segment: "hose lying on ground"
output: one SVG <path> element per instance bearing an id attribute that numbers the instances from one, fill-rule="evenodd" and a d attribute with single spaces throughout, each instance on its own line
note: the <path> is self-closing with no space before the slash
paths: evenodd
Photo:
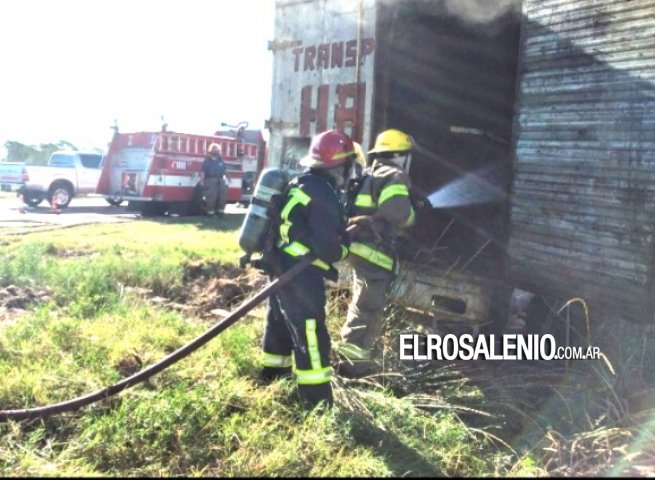
<path id="1" fill-rule="evenodd" d="M 115 384 L 93 393 L 55 404 L 27 409 L 0 410 L 0 422 L 11 420 L 20 420 L 51 416 L 63 412 L 76 410 L 82 407 L 101 400 L 106 399 L 157 374 L 190 354 L 208 342 L 244 316 L 251 310 L 269 296 L 274 294 L 310 264 L 315 258 L 308 254 L 290 269 L 272 282 L 254 296 L 244 302 L 232 313 L 206 332 L 156 363 Z"/>

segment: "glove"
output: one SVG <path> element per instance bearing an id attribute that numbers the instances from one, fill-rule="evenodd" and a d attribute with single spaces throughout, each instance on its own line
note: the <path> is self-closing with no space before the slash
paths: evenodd
<path id="1" fill-rule="evenodd" d="M 345 246 L 346 247 L 350 247 L 350 246 L 352 242 L 352 237 L 351 232 L 346 230 L 342 233 L 341 238 L 341 244 Z"/>
<path id="2" fill-rule="evenodd" d="M 338 281 L 339 273 L 337 269 L 333 266 L 330 266 L 330 269 L 326 272 L 324 273 L 324 277 L 327 279 L 332 281 L 336 283 Z"/>
<path id="3" fill-rule="evenodd" d="M 272 272 L 269 265 L 262 259 L 255 259 L 250 262 L 253 268 L 257 269 L 266 274 L 271 275 L 272 275 Z"/>
<path id="4" fill-rule="evenodd" d="M 356 227 L 351 229 L 349 231 L 357 231 L 361 229 L 373 229 L 373 219 L 368 215 L 360 215 L 356 217 L 352 217 L 348 219 L 348 227 Z"/>
<path id="5" fill-rule="evenodd" d="M 285 269 L 279 254 L 278 251 L 271 249 L 266 249 L 263 253 L 262 258 L 257 261 L 258 265 L 256 266 L 254 261 L 252 265 L 256 268 L 258 268 L 268 275 L 273 277 L 277 277 L 284 273 Z"/>
<path id="6" fill-rule="evenodd" d="M 348 227 L 354 227 L 351 231 L 351 236 L 356 235 L 360 237 L 372 238 L 375 242 L 380 242 L 381 238 L 376 228 L 375 223 L 371 216 L 364 215 L 348 218 Z"/>
<path id="7" fill-rule="evenodd" d="M 410 200 L 414 209 L 418 211 L 428 207 L 430 203 L 428 198 L 422 194 L 414 191 L 410 192 Z"/>

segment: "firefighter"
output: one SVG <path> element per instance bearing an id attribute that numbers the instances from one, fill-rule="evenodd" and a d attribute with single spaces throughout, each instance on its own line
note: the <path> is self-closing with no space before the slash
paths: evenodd
<path id="1" fill-rule="evenodd" d="M 228 186 L 226 177 L 227 173 L 227 167 L 221 156 L 221 147 L 216 143 L 212 143 L 207 150 L 207 154 L 203 162 L 200 180 L 200 184 L 202 185 L 206 202 L 207 214 L 212 215 L 223 216 L 228 196 Z"/>
<path id="2" fill-rule="evenodd" d="M 289 374 L 294 363 L 299 396 L 304 407 L 311 409 L 320 403 L 332 404 L 330 353 L 331 344 L 325 321 L 325 278 L 336 280 L 337 271 L 331 264 L 344 258 L 348 252 L 349 238 L 345 230 L 347 218 L 339 197 L 339 191 L 348 180 L 354 159 L 353 141 L 345 134 L 335 129 L 314 136 L 308 155 L 299 162 L 306 169 L 291 182 L 281 202 L 277 220 L 275 246 L 265 257 L 264 261 L 269 267 L 269 273 L 274 277 L 289 269 L 304 255 L 310 254 L 316 257 L 315 261 L 269 300 L 263 343 L 263 381 L 270 381 Z"/>
<path id="3" fill-rule="evenodd" d="M 383 311 L 387 303 L 389 290 L 396 270 L 395 245 L 399 230 L 409 227 L 415 222 L 415 212 L 410 197 L 409 171 L 413 142 L 410 136 L 398 130 L 389 129 L 378 135 L 373 149 L 368 152 L 370 165 L 365 169 L 357 191 L 349 202 L 349 224 L 366 225 L 367 228 L 360 228 L 353 233 L 348 262 L 353 268 L 352 300 L 349 307 L 346 321 L 341 330 L 342 341 L 337 349 L 340 356 L 339 371 L 343 376 L 358 377 L 369 373 L 372 367 L 371 356 L 373 346 L 382 329 Z"/>

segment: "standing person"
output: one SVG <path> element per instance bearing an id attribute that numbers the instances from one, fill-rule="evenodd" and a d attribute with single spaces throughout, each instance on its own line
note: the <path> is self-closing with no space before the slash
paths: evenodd
<path id="1" fill-rule="evenodd" d="M 396 270 L 395 244 L 399 229 L 410 227 L 415 222 L 415 212 L 410 199 L 410 181 L 408 176 L 413 145 L 411 137 L 400 130 L 390 129 L 378 134 L 373 150 L 368 151 L 371 164 L 365 170 L 355 197 L 349 206 L 349 224 L 364 224 L 369 228 L 360 228 L 353 233 L 348 261 L 353 268 L 352 300 L 350 304 L 346 322 L 341 330 L 342 342 L 337 349 L 342 358 L 338 368 L 343 376 L 357 377 L 367 374 L 372 368 L 371 356 L 373 346 L 382 329 L 383 323 L 383 311 L 387 303 L 389 290 Z"/>
<path id="2" fill-rule="evenodd" d="M 312 408 L 322 402 L 332 405 L 330 353 L 331 344 L 326 325 L 325 310 L 326 300 L 324 278 L 337 278 L 337 271 L 331 264 L 344 258 L 348 252 L 349 239 L 346 230 L 346 216 L 337 193 L 348 180 L 354 159 L 353 141 L 345 134 L 334 129 L 314 136 L 308 155 L 299 162 L 306 169 L 291 182 L 280 208 L 274 249 L 264 261 L 270 266 L 272 276 L 278 276 L 292 267 L 306 254 L 314 255 L 317 259 L 269 300 L 263 344 L 263 362 L 262 379 L 269 381 L 290 374 L 292 363 L 295 363 L 295 374 L 300 398 L 304 408 Z"/>
<path id="3" fill-rule="evenodd" d="M 221 156 L 221 147 L 217 143 L 213 143 L 209 146 L 207 154 L 203 162 L 200 181 L 206 201 L 207 214 L 212 215 L 223 216 L 227 199 L 228 187 L 226 181 L 226 177 L 227 167 Z"/>

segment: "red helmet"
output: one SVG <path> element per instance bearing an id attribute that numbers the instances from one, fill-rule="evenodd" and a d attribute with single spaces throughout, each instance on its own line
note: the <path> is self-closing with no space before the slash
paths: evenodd
<path id="1" fill-rule="evenodd" d="M 311 144 L 308 155 L 299 161 L 300 165 L 304 167 L 321 168 L 328 169 L 345 163 L 347 159 L 355 155 L 355 151 L 353 142 L 348 135 L 337 130 L 330 130 L 319 134 L 314 137 Z"/>

